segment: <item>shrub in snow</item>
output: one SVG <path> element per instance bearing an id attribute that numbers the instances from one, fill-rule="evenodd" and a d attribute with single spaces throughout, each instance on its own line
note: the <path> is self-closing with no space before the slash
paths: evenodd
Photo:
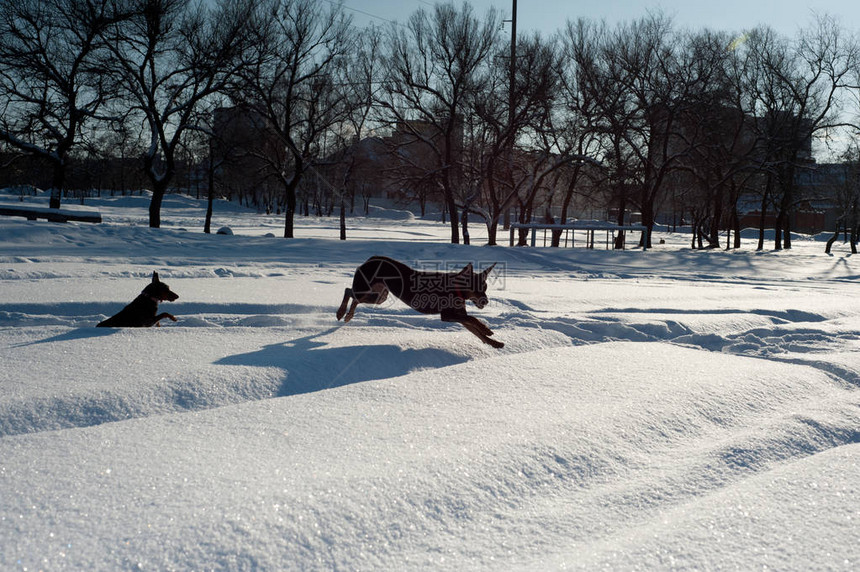
<path id="1" fill-rule="evenodd" d="M 222 227 L 217 230 L 216 234 L 223 235 L 233 235 L 233 233 L 232 228 L 224 226 L 226 227 Z"/>

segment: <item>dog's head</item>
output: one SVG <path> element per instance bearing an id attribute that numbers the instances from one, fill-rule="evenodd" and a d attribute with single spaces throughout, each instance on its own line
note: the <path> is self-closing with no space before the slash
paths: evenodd
<path id="1" fill-rule="evenodd" d="M 486 306 L 489 301 L 486 294 L 487 286 L 487 278 L 494 267 L 495 263 L 481 272 L 475 274 L 471 262 L 456 275 L 455 279 L 457 284 L 463 287 L 463 295 L 466 300 L 470 300 L 480 309 Z"/>
<path id="2" fill-rule="evenodd" d="M 150 284 L 143 290 L 143 294 L 155 300 L 162 301 L 173 301 L 178 299 L 178 295 L 172 291 L 170 289 L 167 284 L 160 281 L 157 272 L 153 272 L 152 280 Z"/>

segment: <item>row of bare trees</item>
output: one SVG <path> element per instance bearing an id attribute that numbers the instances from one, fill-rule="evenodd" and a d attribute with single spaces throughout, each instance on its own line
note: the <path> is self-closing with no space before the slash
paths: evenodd
<path id="1" fill-rule="evenodd" d="M 440 4 L 416 11 L 405 24 L 357 29 L 341 5 L 313 0 L 0 0 L 0 141 L 9 150 L 40 157 L 53 166 L 51 206 L 59 206 L 70 157 L 96 147 L 109 154 L 136 142 L 152 194 L 150 226 L 160 227 L 162 198 L 175 182 L 179 156 L 196 147 L 208 165 L 211 192 L 215 173 L 254 164 L 258 188 L 274 188 L 285 213 L 284 237 L 292 237 L 299 193 L 311 180 L 324 189 L 329 207 L 355 197 L 360 166 L 354 143 L 369 134 L 398 133 L 385 139 L 390 158 L 388 179 L 422 200 L 430 193 L 446 207 L 453 242 L 468 241 L 470 214 L 486 222 L 490 244 L 495 244 L 499 225 L 514 210 L 522 223 L 541 218 L 564 224 L 574 213 L 575 204 L 617 214 L 619 224 L 632 209 L 642 214 L 645 246 L 660 212 L 682 213 L 694 225 L 693 246 L 720 247 L 721 231 L 728 228 L 735 236 L 726 246 L 739 246 L 739 207 L 754 198 L 761 214 L 759 249 L 763 247 L 766 214 L 775 215 L 775 248 L 790 248 L 791 215 L 805 197 L 797 186 L 798 171 L 812 169 L 811 141 L 836 144 L 836 135 L 853 137 L 860 70 L 857 37 L 823 15 L 792 39 L 765 27 L 739 32 L 679 30 L 661 13 L 616 26 L 573 19 L 551 37 L 528 33 L 518 38 L 514 57 L 498 11 L 477 15 L 469 4 Z M 255 145 L 242 144 L 240 161 L 227 161 L 241 152 L 215 123 L 217 108 L 238 110 L 258 132 Z M 329 168 L 336 156 L 340 170 Z"/>

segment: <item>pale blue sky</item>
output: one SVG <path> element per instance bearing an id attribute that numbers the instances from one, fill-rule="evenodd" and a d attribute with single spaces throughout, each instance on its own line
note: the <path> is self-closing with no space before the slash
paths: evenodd
<path id="1" fill-rule="evenodd" d="M 645 15 L 648 9 L 661 9 L 666 14 L 672 16 L 680 27 L 696 29 L 705 27 L 733 32 L 751 28 L 759 24 L 767 24 L 784 34 L 793 35 L 798 29 L 810 23 L 814 12 L 825 13 L 838 18 L 845 28 L 860 32 L 860 0 L 805 1 L 795 0 L 764 1 L 752 0 L 718 0 L 706 2 L 691 0 L 657 0 L 644 2 L 631 0 L 518 0 L 518 30 L 525 31 L 537 29 L 545 33 L 551 33 L 563 27 L 567 19 L 574 19 L 580 16 L 593 19 L 605 19 L 611 23 L 635 19 Z M 434 3 L 428 0 L 344 0 L 343 5 L 350 9 L 356 24 L 363 25 L 371 21 L 395 20 L 403 23 L 412 12 L 422 7 L 429 9 Z M 511 13 L 512 0 L 471 0 L 477 13 L 482 14 L 492 5 L 509 18 Z"/>

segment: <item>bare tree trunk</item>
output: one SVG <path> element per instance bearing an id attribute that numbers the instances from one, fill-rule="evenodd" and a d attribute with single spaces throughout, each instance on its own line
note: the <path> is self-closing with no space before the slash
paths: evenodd
<path id="1" fill-rule="evenodd" d="M 340 208 L 339 224 L 340 228 L 340 240 L 345 241 L 347 237 L 346 234 L 345 211 L 346 207 L 343 195 L 341 195 Z"/>
<path id="2" fill-rule="evenodd" d="M 645 226 L 645 231 L 642 232 L 640 237 L 639 246 L 648 249 L 652 248 L 651 236 L 654 225 L 654 221 L 655 217 L 653 211 L 653 205 L 651 201 L 647 202 L 642 210 L 642 225 Z"/>
<path id="3" fill-rule="evenodd" d="M 578 176 L 580 168 L 578 165 L 574 168 L 574 172 L 568 185 L 562 202 L 559 223 L 562 225 L 566 224 L 568 211 L 579 176 Z M 560 247 L 560 239 L 564 231 L 560 229 L 552 231 L 552 247 Z"/>
<path id="4" fill-rule="evenodd" d="M 286 185 L 286 202 L 285 215 L 284 238 L 294 238 L 294 221 L 296 209 L 296 182 L 291 182 Z"/>
<path id="5" fill-rule="evenodd" d="M 773 183 L 772 176 L 768 174 L 764 195 L 763 193 L 761 204 L 759 224 L 759 237 L 756 251 L 762 251 L 764 247 L 765 222 L 766 218 L 767 204 Z"/>
<path id="6" fill-rule="evenodd" d="M 617 224 L 623 227 L 626 208 L 626 198 L 623 191 L 619 203 L 619 211 L 617 219 Z M 624 233 L 620 232 L 615 238 L 614 245 L 614 249 L 624 249 Z"/>
<path id="7" fill-rule="evenodd" d="M 456 203 L 453 196 L 453 193 L 446 191 L 446 202 L 450 216 L 449 220 L 451 229 L 451 244 L 460 244 L 459 229 L 459 222 L 457 214 L 458 210 Z"/>
<path id="8" fill-rule="evenodd" d="M 163 180 L 153 182 L 153 193 L 149 208 L 149 226 L 152 228 L 160 228 L 161 224 L 161 217 L 160 215 L 163 199 L 166 193 L 167 185 L 167 181 Z"/>
<path id="9" fill-rule="evenodd" d="M 780 210 L 777 215 L 774 226 L 774 250 L 778 251 L 782 249 L 782 234 L 784 222 L 783 217 L 785 216 L 784 211 Z"/>
<path id="10" fill-rule="evenodd" d="M 715 194 L 713 206 L 713 214 L 708 234 L 708 248 L 719 248 L 721 247 L 719 234 L 720 230 L 720 224 L 722 220 L 722 207 L 723 203 L 722 199 L 723 193 L 722 191 Z"/>
<path id="11" fill-rule="evenodd" d="M 837 222 L 836 228 L 832 236 L 828 240 L 826 244 L 825 253 L 830 255 L 832 246 L 837 239 L 840 231 L 840 227 L 841 223 Z"/>
<path id="12" fill-rule="evenodd" d="M 61 199 L 65 183 L 65 166 L 62 161 L 54 162 L 53 172 L 51 193 L 49 201 L 49 208 L 59 209 L 61 205 Z"/>
<path id="13" fill-rule="evenodd" d="M 207 172 L 208 188 L 207 208 L 204 227 L 204 233 L 209 234 L 211 233 L 211 223 L 213 211 L 214 193 L 214 163 L 210 152 Z"/>
<path id="14" fill-rule="evenodd" d="M 495 220 L 490 223 L 487 228 L 488 232 L 488 240 L 487 245 L 497 245 L 498 220 Z"/>
<path id="15" fill-rule="evenodd" d="M 732 212 L 731 216 L 732 220 L 732 224 L 731 225 L 734 231 L 734 249 L 740 249 L 741 247 L 740 220 L 737 208 L 737 202 L 735 201 L 732 206 Z"/>

